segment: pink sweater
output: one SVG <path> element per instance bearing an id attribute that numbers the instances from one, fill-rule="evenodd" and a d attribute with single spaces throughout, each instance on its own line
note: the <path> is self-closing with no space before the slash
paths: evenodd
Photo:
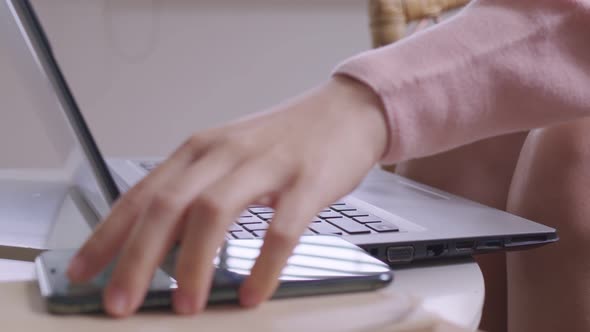
<path id="1" fill-rule="evenodd" d="M 390 135 L 388 150 L 382 162 L 391 163 L 441 152 L 477 140 L 498 135 L 551 125 L 556 123 L 590 115 L 590 0 L 480 0 L 474 2 L 454 18 L 433 28 L 390 46 L 366 52 L 346 61 L 336 69 L 336 73 L 351 76 L 370 86 L 381 98 L 386 110 Z"/>

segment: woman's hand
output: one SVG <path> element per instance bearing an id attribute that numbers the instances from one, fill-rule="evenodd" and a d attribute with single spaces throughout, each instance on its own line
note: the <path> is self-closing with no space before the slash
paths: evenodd
<path id="1" fill-rule="evenodd" d="M 276 211 L 264 240 L 264 245 L 251 273 L 240 289 L 240 303 L 245 306 L 254 306 L 269 298 L 277 287 L 279 274 L 302 234 L 316 213 L 354 189 L 386 150 L 387 131 L 380 100 L 368 87 L 349 78 L 337 77 L 322 86 L 271 110 L 230 124 L 193 135 L 171 157 L 118 200 L 109 216 L 86 242 L 69 265 L 68 276 L 74 281 L 87 281 L 105 267 L 117 255 L 121 255 L 104 294 L 105 309 L 112 315 L 125 316 L 133 313 L 141 304 L 154 272 L 172 246 L 179 240 L 180 246 L 176 268 L 178 287 L 174 295 L 174 307 L 179 314 L 191 314 L 201 311 L 206 303 L 212 279 L 213 259 L 228 227 L 253 202 L 272 206 Z"/>

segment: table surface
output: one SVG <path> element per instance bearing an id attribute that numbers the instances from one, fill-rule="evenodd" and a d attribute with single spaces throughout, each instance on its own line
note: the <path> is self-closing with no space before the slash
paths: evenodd
<path id="1" fill-rule="evenodd" d="M 418 301 L 420 307 L 460 326 L 475 329 L 479 323 L 484 302 L 484 282 L 480 269 L 472 258 L 426 264 L 422 263 L 394 269 L 395 279 L 392 285 L 380 291 L 357 294 L 326 296 L 272 301 L 253 311 L 225 307 L 208 310 L 205 314 L 193 319 L 176 319 L 171 316 L 156 315 L 157 319 L 152 318 L 153 314 L 147 315 L 143 314 L 128 320 L 124 324 L 116 326 L 117 330 L 146 331 L 161 329 L 168 320 L 182 330 L 182 326 L 190 326 L 192 330 L 199 327 L 206 329 L 223 327 L 227 329 L 253 324 L 261 331 L 319 329 L 324 331 L 371 330 L 391 323 L 409 298 Z M 60 331 L 66 328 L 66 322 L 84 322 L 84 329 L 101 330 L 110 327 L 109 321 L 88 317 L 70 318 L 63 320 L 44 314 L 35 284 L 33 266 L 31 262 L 18 261 L 9 255 L 16 250 L 1 250 L 8 244 L 0 242 L 0 307 L 11 307 L 9 311 L 0 312 L 0 321 L 17 323 L 41 324 L 46 331 Z M 39 221 L 49 233 L 41 235 L 35 233 L 37 243 L 44 241 L 48 248 L 70 248 L 78 246 L 90 232 L 87 222 L 81 219 L 89 213 L 80 210 L 81 206 L 68 196 L 51 219 Z M 4 221 L 0 220 L 0 233 L 13 229 Z M 27 243 L 13 237 L 11 243 L 26 247 Z M 325 321 L 334 321 L 338 323 L 325 325 Z M 22 234 L 23 238 L 29 239 L 31 234 Z M 36 228 L 29 225 L 23 231 Z"/>
<path id="2" fill-rule="evenodd" d="M 0 307 L 11 309 L 0 311 L 0 321 L 9 326 L 33 328 L 41 328 L 45 331 L 62 331 L 80 325 L 87 331 L 102 331 L 112 327 L 120 331 L 145 331 L 160 330 L 165 326 L 175 326 L 175 330 L 232 330 L 239 327 L 256 325 L 258 331 L 303 331 L 364 331 L 378 329 L 392 324 L 417 301 L 422 308 L 460 326 L 475 329 L 479 323 L 483 301 L 483 279 L 478 266 L 470 258 L 459 261 L 417 266 L 395 270 L 395 279 L 392 285 L 380 291 L 352 294 L 278 300 L 271 301 L 254 310 L 238 310 L 234 307 L 215 307 L 194 318 L 179 318 L 172 315 L 152 314 L 141 314 L 126 320 L 122 324 L 112 325 L 112 321 L 95 317 L 70 317 L 65 319 L 45 314 L 34 279 L 33 263 L 7 260 L 0 260 Z"/>

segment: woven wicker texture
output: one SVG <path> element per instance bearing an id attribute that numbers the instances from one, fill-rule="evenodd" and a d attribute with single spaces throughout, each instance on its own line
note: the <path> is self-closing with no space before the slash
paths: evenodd
<path id="1" fill-rule="evenodd" d="M 432 23 L 436 23 L 440 20 L 453 13 L 453 9 L 457 9 L 467 4 L 470 0 L 369 0 L 369 5 L 370 25 L 372 36 L 373 46 L 378 47 L 392 43 Z"/>

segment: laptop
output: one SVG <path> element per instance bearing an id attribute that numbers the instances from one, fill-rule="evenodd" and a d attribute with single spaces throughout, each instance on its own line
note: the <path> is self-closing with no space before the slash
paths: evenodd
<path id="1" fill-rule="evenodd" d="M 557 241 L 558 237 L 555 229 L 471 201 L 382 170 L 375 167 L 354 192 L 327 207 L 310 223 L 304 235 L 313 236 L 319 234 L 340 236 L 366 250 L 375 257 L 391 264 L 398 264 L 507 250 L 527 248 Z M 72 187 L 81 195 L 100 219 L 108 215 L 111 206 L 116 199 L 155 168 L 161 160 L 147 160 L 105 159 L 96 144 L 56 59 L 52 53 L 51 46 L 35 13 L 34 9 L 28 0 L 4 0 L 8 10 L 19 32 L 21 45 L 15 45 L 15 49 L 27 49 L 21 58 L 32 59 L 27 66 L 36 68 L 32 81 L 45 83 L 43 88 L 51 92 L 37 95 L 46 96 L 37 112 L 47 126 L 48 136 L 58 150 L 66 151 L 64 167 Z M 263 238 L 274 213 L 273 209 L 265 206 L 250 206 L 229 228 L 226 235 L 228 239 L 250 239 Z"/>

